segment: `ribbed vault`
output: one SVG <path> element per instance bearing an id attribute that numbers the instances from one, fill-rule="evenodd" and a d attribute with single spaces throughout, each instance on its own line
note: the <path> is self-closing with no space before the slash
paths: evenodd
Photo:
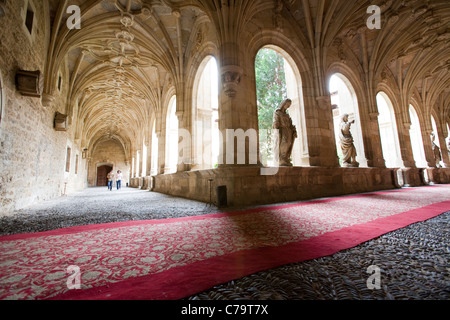
<path id="1" fill-rule="evenodd" d="M 51 101 L 55 95 L 58 71 L 62 66 L 67 65 L 70 81 L 69 94 L 65 111 L 75 129 L 75 138 L 80 140 L 83 148 L 91 149 L 100 142 L 110 139 L 120 141 L 127 156 L 144 137 L 149 129 L 151 120 L 160 117 L 163 101 L 169 92 L 175 92 L 174 88 L 180 79 L 182 62 L 179 58 L 188 46 L 190 35 L 196 21 L 203 16 L 201 11 L 190 6 L 180 9 L 179 13 L 173 11 L 162 2 L 156 1 L 126 0 L 91 0 L 78 2 L 82 13 L 80 30 L 69 30 L 64 23 L 69 15 L 64 11 L 67 6 L 67 1 L 53 1 L 54 27 L 45 87 L 46 101 Z"/>
<path id="2" fill-rule="evenodd" d="M 438 126 L 450 121 L 450 59 L 450 13 L 448 0 L 421 1 L 417 0 L 395 1 L 391 0 L 357 1 L 331 0 L 146 0 L 89 0 L 67 1 L 49 0 L 52 30 L 45 81 L 44 102 L 51 102 L 55 95 L 59 71 L 63 68 L 67 68 L 70 87 L 65 108 L 74 129 L 75 140 L 80 141 L 81 147 L 89 149 L 100 141 L 110 139 L 119 140 L 128 156 L 149 136 L 155 119 L 157 124 L 156 132 L 162 132 L 168 102 L 173 94 L 177 95 L 177 114 L 191 109 L 187 104 L 193 92 L 189 92 L 194 80 L 190 79 L 205 56 L 214 53 L 221 67 L 229 65 L 243 66 L 248 60 L 248 44 L 255 43 L 258 34 L 266 34 L 268 25 L 273 25 L 272 32 L 280 32 L 280 39 L 286 34 L 292 41 L 292 49 L 301 52 L 303 66 L 308 66 L 309 77 L 304 77 L 312 96 L 323 97 L 328 95 L 328 71 L 337 63 L 344 63 L 351 72 L 347 77 L 361 80 L 360 101 L 366 101 L 367 115 L 377 115 L 375 96 L 382 87 L 396 88 L 396 96 L 389 97 L 398 103 L 397 109 L 406 125 L 409 121 L 408 105 L 413 101 L 420 106 L 425 118 L 434 113 L 439 116 Z M 79 4 L 82 16 L 82 29 L 70 30 L 64 25 L 69 15 L 66 11 L 68 4 Z M 381 9 L 383 27 L 379 30 L 369 30 L 366 24 L 368 5 L 378 5 Z M 273 44 L 280 45 L 275 38 Z M 192 116 L 184 113 L 186 119 Z"/>

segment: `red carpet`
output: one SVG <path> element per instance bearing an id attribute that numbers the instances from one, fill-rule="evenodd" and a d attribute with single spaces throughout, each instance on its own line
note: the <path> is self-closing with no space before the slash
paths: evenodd
<path id="1" fill-rule="evenodd" d="M 282 265 L 327 256 L 419 221 L 427 220 L 450 210 L 450 185 L 433 186 L 343 197 L 288 205 L 259 208 L 246 211 L 167 220 L 132 222 L 77 227 L 33 234 L 26 234 L 0 237 L 0 299 L 103 299 L 119 299 L 136 300 L 140 299 L 167 300 L 180 299 L 243 276 Z M 77 265 L 81 273 L 81 290 L 69 290 L 67 286 L 67 267 Z"/>

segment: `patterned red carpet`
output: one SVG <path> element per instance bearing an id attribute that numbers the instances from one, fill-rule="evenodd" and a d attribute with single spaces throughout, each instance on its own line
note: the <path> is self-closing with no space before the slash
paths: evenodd
<path id="1" fill-rule="evenodd" d="M 71 228 L 32 234 L 24 234 L 0 237 L 0 299 L 148 299 L 163 300 L 180 299 L 207 289 L 215 285 L 285 264 L 307 260 L 333 254 L 402 227 L 434 217 L 450 210 L 450 184 L 343 197 L 288 205 L 259 208 L 245 211 L 166 220 L 117 223 Z M 67 270 L 80 270 L 75 275 Z M 78 284 L 82 289 L 70 289 Z"/>

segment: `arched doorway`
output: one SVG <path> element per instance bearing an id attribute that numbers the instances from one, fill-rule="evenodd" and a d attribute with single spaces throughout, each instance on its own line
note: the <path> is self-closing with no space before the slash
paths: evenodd
<path id="1" fill-rule="evenodd" d="M 105 164 L 107 165 L 99 165 L 97 168 L 97 181 L 96 186 L 99 187 L 103 187 L 107 186 L 107 181 L 108 183 L 107 177 L 108 173 L 113 169 L 113 166 L 109 164 Z"/>
<path id="2" fill-rule="evenodd" d="M 301 76 L 296 64 L 288 53 L 279 47 L 272 45 L 268 45 L 259 50 L 255 59 L 255 68 L 257 99 L 260 158 L 261 163 L 266 166 L 271 166 L 275 165 L 273 152 L 274 148 L 273 143 L 273 116 L 275 111 L 283 100 L 288 99 L 292 100 L 291 106 L 287 111 L 291 118 L 294 126 L 296 126 L 298 138 L 294 142 L 292 153 L 292 164 L 295 166 L 309 166 L 309 154 L 307 141 L 306 122 L 304 110 Z"/>
<path id="3" fill-rule="evenodd" d="M 335 131 L 335 136 L 339 160 L 341 165 L 343 157 L 339 139 L 339 131 L 341 119 L 344 114 L 349 114 L 349 121 L 355 120 L 355 124 L 351 125 L 351 131 L 357 153 L 356 161 L 359 163 L 360 167 L 367 167 L 367 161 L 364 149 L 361 123 L 360 118 L 357 97 L 353 87 L 348 79 L 343 74 L 337 73 L 332 75 L 329 82 L 329 87 L 331 98 L 331 102 L 333 106 L 333 119 Z"/>
<path id="4" fill-rule="evenodd" d="M 417 167 L 422 167 L 423 168 L 427 167 L 427 163 L 424 151 L 423 141 L 422 137 L 421 128 L 418 116 L 416 111 L 414 107 L 410 104 L 409 111 L 411 121 L 410 136 L 412 149 L 415 162 Z"/>
<path id="5" fill-rule="evenodd" d="M 383 156 L 386 163 L 386 167 L 390 168 L 401 167 L 402 163 L 400 149 L 398 134 L 394 109 L 391 101 L 387 95 L 383 92 L 377 93 L 377 103 L 379 115 L 378 119 L 379 125 Z"/>

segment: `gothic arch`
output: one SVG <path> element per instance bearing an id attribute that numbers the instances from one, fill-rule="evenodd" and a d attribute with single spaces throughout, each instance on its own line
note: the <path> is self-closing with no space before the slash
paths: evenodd
<path id="1" fill-rule="evenodd" d="M 359 99 L 360 97 L 364 99 L 364 95 L 358 96 L 358 86 L 357 84 L 355 89 L 354 83 L 345 75 L 349 74 L 351 79 L 353 74 L 341 66 L 338 69 L 336 64 L 336 67 L 329 70 L 335 73 L 330 73 L 327 78 L 330 86 L 331 84 L 332 77 L 335 76 L 343 82 L 349 92 L 351 100 L 352 107 L 346 106 L 343 108 L 339 108 L 339 114 L 334 114 L 334 123 L 336 143 L 339 155 L 338 130 L 339 124 L 344 113 L 350 114 L 351 118 L 355 120 L 355 123 L 352 127 L 352 129 L 354 144 L 357 150 L 357 160 L 360 164 L 360 166 L 367 166 L 367 161 L 365 153 L 365 147 L 364 142 L 366 141 L 365 137 L 368 133 L 364 130 L 365 120 L 369 116 L 366 114 L 368 110 L 364 110 L 359 106 L 363 105 Z M 344 70 L 345 74 L 339 72 L 339 70 Z M 330 87 L 328 92 L 332 94 Z M 352 114 L 348 111 L 353 111 L 353 114 Z"/>
<path id="2" fill-rule="evenodd" d="M 173 94 L 168 102 L 165 119 L 165 130 L 164 134 L 166 135 L 165 144 L 165 173 L 175 173 L 177 170 L 177 166 L 179 161 L 178 144 L 178 139 L 179 121 L 177 113 L 177 96 Z"/>
<path id="3" fill-rule="evenodd" d="M 366 104 L 366 96 L 365 92 L 364 83 L 361 79 L 362 71 L 358 70 L 354 71 L 347 64 L 340 62 L 335 62 L 330 64 L 330 65 L 326 72 L 327 86 L 328 88 L 329 81 L 332 76 L 336 74 L 340 74 L 345 77 L 346 81 L 351 85 L 357 98 L 359 104 L 364 105 Z M 363 110 L 359 110 L 362 112 Z"/>
<path id="4" fill-rule="evenodd" d="M 380 132 L 380 138 L 382 146 L 383 155 L 387 167 L 402 167 L 402 160 L 400 142 L 397 120 L 398 121 L 394 105 L 388 94 L 383 91 L 379 91 L 377 94 L 377 104 L 379 115 L 378 120 Z M 383 100 L 386 105 L 385 107 L 383 104 Z M 381 105 L 379 99 L 382 99 Z"/>
<path id="5" fill-rule="evenodd" d="M 192 126 L 191 137 L 191 141 L 192 169 L 212 169 L 216 164 L 216 159 L 212 148 L 220 142 L 215 140 L 218 129 L 216 122 L 220 106 L 219 99 L 219 79 L 218 60 L 212 55 L 206 55 L 198 67 L 193 82 L 193 86 L 191 92 L 191 115 L 192 113 L 191 122 Z M 216 81 L 206 78 L 209 74 L 205 74 L 207 67 L 216 69 L 216 72 L 211 70 L 210 77 L 216 75 Z M 202 89 L 207 91 L 201 93 L 198 91 Z M 214 89 L 212 86 L 218 86 Z"/>
<path id="6" fill-rule="evenodd" d="M 248 43 L 244 61 L 249 65 L 255 66 L 255 57 L 261 48 L 269 46 L 278 47 L 286 53 L 286 59 L 290 62 L 292 66 L 295 66 L 298 70 L 300 77 L 297 81 L 302 84 L 302 90 L 304 93 L 309 92 L 315 86 L 312 80 L 310 66 L 306 49 L 295 45 L 292 40 L 283 34 L 270 30 L 264 30 L 252 36 Z"/>
<path id="7" fill-rule="evenodd" d="M 395 87 L 391 86 L 391 82 L 383 82 L 385 81 L 378 83 L 377 90 L 377 95 L 381 92 L 383 92 L 389 99 L 391 101 L 394 112 L 397 118 L 397 122 L 399 125 L 399 121 L 401 121 L 402 110 L 400 107 L 399 97 L 398 92 Z"/>
<path id="8" fill-rule="evenodd" d="M 422 121 L 417 106 L 416 108 L 412 102 L 409 106 L 409 115 L 411 123 L 410 136 L 414 160 L 417 167 L 427 167 L 426 155 L 423 132 L 424 132 L 423 123 L 423 118 Z"/>

